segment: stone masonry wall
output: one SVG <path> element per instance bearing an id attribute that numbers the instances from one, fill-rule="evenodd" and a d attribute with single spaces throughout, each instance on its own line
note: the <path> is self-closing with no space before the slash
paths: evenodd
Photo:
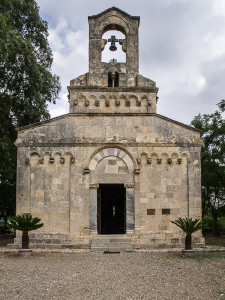
<path id="1" fill-rule="evenodd" d="M 18 151 L 18 166 L 17 213 L 30 213 L 41 218 L 45 226 L 32 235 L 43 242 L 45 234 L 51 235 L 51 239 L 56 240 L 58 235 L 64 235 L 65 240 L 88 247 L 93 236 L 90 230 L 90 195 L 93 184 L 98 184 L 97 180 L 108 177 L 109 182 L 133 184 L 134 194 L 134 210 L 135 229 L 131 235 L 134 247 L 148 247 L 181 245 L 184 240 L 182 233 L 170 221 L 182 217 L 201 217 L 200 164 L 200 141 L 198 132 L 156 115 L 131 116 L 99 115 L 91 116 L 75 115 L 71 114 L 61 118 L 57 118 L 38 126 L 31 126 L 19 132 L 17 143 Z M 91 161 L 100 150 L 105 148 L 104 161 L 100 154 L 97 162 L 95 174 L 92 174 Z M 119 150 L 125 152 L 128 159 L 118 156 Z M 196 236 L 197 242 L 202 241 L 200 232 Z M 118 149 L 108 151 L 107 149 Z"/>

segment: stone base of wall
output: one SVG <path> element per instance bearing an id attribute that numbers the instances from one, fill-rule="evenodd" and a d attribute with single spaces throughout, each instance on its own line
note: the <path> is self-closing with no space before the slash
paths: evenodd
<path id="1" fill-rule="evenodd" d="M 32 233 L 29 235 L 30 239 L 30 248 L 67 249 L 91 249 L 91 245 L 93 240 L 97 240 L 109 238 L 113 240 L 114 239 L 122 241 L 128 241 L 132 243 L 133 249 L 153 249 L 180 248 L 184 248 L 185 239 L 184 235 L 180 236 L 174 234 L 168 233 L 146 234 L 142 235 L 138 234 L 110 235 L 91 235 L 80 237 L 70 237 L 69 234 L 53 233 L 43 234 L 45 233 Z M 192 237 L 192 248 L 205 248 L 205 239 L 202 237 Z M 21 247 L 23 237 L 19 236 L 14 239 L 14 244 L 10 247 L 16 248 Z"/>

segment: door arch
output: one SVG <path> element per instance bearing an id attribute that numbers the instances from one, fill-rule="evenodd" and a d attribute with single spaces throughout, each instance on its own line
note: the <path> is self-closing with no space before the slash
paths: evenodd
<path id="1" fill-rule="evenodd" d="M 113 147 L 106 147 L 108 148 L 99 149 L 99 151 L 95 152 L 90 161 L 89 166 L 90 173 L 89 178 L 90 197 L 89 200 L 89 213 L 90 229 L 92 233 L 102 233 L 99 225 L 100 211 L 98 203 L 99 199 L 99 193 L 103 186 L 103 185 L 107 185 L 113 187 L 114 184 L 117 188 L 123 184 L 125 192 L 125 229 L 123 233 L 133 233 L 135 228 L 134 197 L 134 172 L 135 166 L 134 161 L 130 154 L 119 148 Z M 112 204 L 110 209 L 115 209 Z M 110 229 L 112 232 L 117 230 Z M 121 233 L 120 231 L 117 232 Z"/>

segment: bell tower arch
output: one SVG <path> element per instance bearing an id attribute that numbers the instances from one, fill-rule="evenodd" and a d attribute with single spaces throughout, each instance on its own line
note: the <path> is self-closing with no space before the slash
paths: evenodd
<path id="1" fill-rule="evenodd" d="M 89 72 L 70 81 L 70 86 L 68 86 L 70 107 L 70 113 L 104 113 L 108 114 L 113 113 L 156 113 L 157 95 L 158 89 L 155 82 L 139 74 L 139 29 L 140 17 L 131 15 L 115 7 L 111 7 L 101 13 L 88 17 L 89 27 Z M 126 54 L 126 59 L 120 59 L 120 53 Z M 103 54 L 107 54 L 107 59 L 103 58 L 102 54 L 104 50 L 108 50 Z"/>
<path id="2" fill-rule="evenodd" d="M 138 74 L 139 68 L 138 29 L 140 20 L 140 17 L 132 16 L 115 7 L 112 7 L 97 15 L 91 16 L 90 15 L 88 19 L 89 23 L 89 83 L 95 85 L 95 77 L 96 71 L 100 71 L 104 67 L 104 63 L 101 62 L 102 51 L 103 51 L 105 47 L 110 47 L 112 50 L 112 46 L 117 46 L 114 44 L 118 43 L 121 45 L 123 50 L 126 54 L 126 62 L 123 67 L 124 70 L 128 78 L 134 78 Z M 125 39 L 119 40 L 114 36 L 107 40 L 102 39 L 103 34 L 110 30 L 116 30 L 121 32 L 125 35 Z"/>

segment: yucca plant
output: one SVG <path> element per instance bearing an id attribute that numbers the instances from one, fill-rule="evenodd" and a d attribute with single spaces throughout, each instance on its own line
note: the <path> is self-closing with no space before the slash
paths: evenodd
<path id="1" fill-rule="evenodd" d="M 192 218 L 178 218 L 178 220 L 172 221 L 171 222 L 179 227 L 186 233 L 185 242 L 185 250 L 191 250 L 192 248 L 191 244 L 192 240 L 191 234 L 195 232 L 202 229 L 202 221 L 199 219 L 192 220 Z"/>
<path id="2" fill-rule="evenodd" d="M 25 215 L 27 216 L 22 215 L 18 215 L 14 217 L 13 217 L 8 221 L 7 225 L 8 227 L 13 229 L 22 231 L 22 249 L 29 249 L 29 237 L 28 232 L 42 227 L 43 225 L 43 223 L 39 223 L 41 219 L 40 219 L 36 217 L 33 218 L 32 215 Z"/>

